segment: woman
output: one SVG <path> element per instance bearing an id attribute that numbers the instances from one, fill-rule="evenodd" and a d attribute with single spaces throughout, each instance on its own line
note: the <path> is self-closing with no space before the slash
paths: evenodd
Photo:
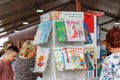
<path id="1" fill-rule="evenodd" d="M 20 56 L 18 57 L 17 58 L 14 64 L 14 70 L 15 76 L 15 80 L 36 80 L 37 78 L 37 74 L 34 73 L 29 69 L 34 68 L 35 62 L 35 58 L 34 58 L 36 55 L 36 47 L 32 45 L 30 41 L 25 41 L 27 42 L 24 42 L 21 50 L 20 51 Z"/>
<path id="2" fill-rule="evenodd" d="M 109 44 L 111 48 L 112 54 L 107 57 L 106 58 L 104 61 L 103 66 L 102 64 L 102 69 L 101 73 L 100 80 L 120 80 L 120 28 L 118 27 L 113 27 L 108 33 L 106 36 L 106 40 L 108 44 Z"/>

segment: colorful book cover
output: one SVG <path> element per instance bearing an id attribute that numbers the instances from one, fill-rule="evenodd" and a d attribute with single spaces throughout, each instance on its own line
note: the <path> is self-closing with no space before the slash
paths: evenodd
<path id="1" fill-rule="evenodd" d="M 86 24 L 84 22 L 84 27 L 85 39 L 86 39 L 84 43 L 87 44 L 91 44 L 92 43 L 92 39 L 90 33 Z"/>
<path id="2" fill-rule="evenodd" d="M 97 62 L 97 58 L 96 49 L 95 47 L 85 47 L 84 50 L 85 55 L 87 53 L 89 53 L 92 59 L 92 61 L 93 59 L 95 64 Z"/>
<path id="3" fill-rule="evenodd" d="M 51 29 L 52 25 L 52 21 L 50 20 L 45 22 L 43 22 L 40 26 L 39 24 L 39 28 L 41 32 L 39 43 L 47 43 L 48 39 Z"/>
<path id="4" fill-rule="evenodd" d="M 89 29 L 90 33 L 94 33 L 95 28 L 93 27 L 95 27 L 94 23 L 95 21 L 94 20 L 94 16 L 92 15 L 85 15 L 84 17 L 84 21 L 87 25 L 88 27 L 88 31 Z"/>
<path id="5" fill-rule="evenodd" d="M 41 30 L 38 26 L 35 37 L 34 38 L 33 44 L 39 44 L 39 39 L 41 35 Z M 37 26 L 41 25 L 42 26 L 44 24 L 40 24 Z"/>
<path id="6" fill-rule="evenodd" d="M 68 41 L 85 41 L 85 38 L 83 26 L 83 21 L 78 19 L 79 20 L 75 19 L 77 20 L 68 20 L 70 19 L 67 20 L 66 18 L 65 23 L 67 36 Z"/>
<path id="7" fill-rule="evenodd" d="M 36 35 L 35 35 L 33 44 L 38 44 L 47 43 L 48 39 L 51 29 L 52 25 L 52 21 L 50 19 L 49 21 L 43 22 L 39 24 L 37 30 Z"/>
<path id="8" fill-rule="evenodd" d="M 61 48 L 58 48 L 54 49 L 54 56 L 56 64 L 56 67 L 58 71 L 63 71 L 65 67 L 64 54 L 66 53 L 66 49 L 64 48 L 65 49 Z"/>
<path id="9" fill-rule="evenodd" d="M 63 42 L 67 41 L 66 40 L 66 30 L 64 21 L 55 21 L 55 25 L 57 33 L 58 41 Z"/>
<path id="10" fill-rule="evenodd" d="M 50 55 L 50 48 L 43 48 L 39 46 L 37 46 L 37 50 L 36 61 L 35 71 L 38 72 L 44 72 L 47 66 L 47 62 Z"/>
<path id="11" fill-rule="evenodd" d="M 83 48 L 82 47 L 80 48 L 67 48 L 67 53 L 65 55 L 65 69 L 68 70 L 73 70 L 82 69 L 86 69 L 87 68 L 86 63 L 85 56 L 84 58 Z"/>
<path id="12" fill-rule="evenodd" d="M 86 61 L 86 65 L 87 63 L 88 70 L 93 70 L 94 69 L 94 65 L 92 61 L 92 59 L 89 53 L 87 53 L 89 52 L 85 53 Z"/>

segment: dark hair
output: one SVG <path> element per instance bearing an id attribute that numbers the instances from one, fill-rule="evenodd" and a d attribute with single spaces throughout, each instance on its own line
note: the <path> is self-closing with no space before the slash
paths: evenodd
<path id="1" fill-rule="evenodd" d="M 12 45 L 11 46 L 7 48 L 7 50 L 11 50 L 15 52 L 19 53 L 19 50 L 16 46 Z"/>
<path id="2" fill-rule="evenodd" d="M 9 44 L 15 45 L 14 44 L 12 41 L 6 41 L 3 45 L 3 46 L 5 49 L 8 45 Z"/>
<path id="3" fill-rule="evenodd" d="M 112 48 L 120 48 L 120 28 L 118 27 L 114 27 L 107 33 L 106 38 L 107 43 L 109 43 Z"/>

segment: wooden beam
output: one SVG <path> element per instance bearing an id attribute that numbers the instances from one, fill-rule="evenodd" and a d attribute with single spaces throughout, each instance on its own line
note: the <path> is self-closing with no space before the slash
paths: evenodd
<path id="1" fill-rule="evenodd" d="M 23 13 L 30 10 L 35 9 L 37 8 L 35 3 L 27 7 L 14 11 L 0 16 L 0 20 L 13 16 L 18 14 Z M 42 5 L 46 5 L 42 2 L 44 1 L 37 1 L 37 4 Z"/>
<path id="2" fill-rule="evenodd" d="M 81 11 L 82 11 L 81 1 L 80 0 L 76 0 L 76 11 L 80 12 Z"/>
<path id="3" fill-rule="evenodd" d="M 110 31 L 108 29 L 102 28 L 101 29 L 102 31 L 106 32 Z"/>
<path id="4" fill-rule="evenodd" d="M 100 26 L 102 26 L 110 23 L 114 21 L 119 21 L 120 20 L 119 16 L 117 19 L 112 19 L 103 23 L 100 24 Z"/>
<path id="5" fill-rule="evenodd" d="M 102 26 L 106 24 L 110 23 L 116 20 L 117 19 L 111 19 L 111 20 L 101 23 L 100 26 Z"/>
<path id="6" fill-rule="evenodd" d="M 30 10 L 38 8 L 36 6 L 36 4 L 34 4 L 32 5 L 31 5 L 22 9 L 16 10 L 18 11 L 11 12 L 1 16 L 0 17 L 1 20 L 15 15 L 25 12 Z M 54 7 L 60 4 L 63 4 L 67 2 L 70 2 L 72 0 L 53 0 L 53 2 L 46 4 L 45 5 L 43 1 L 42 4 L 40 0 L 38 4 L 37 2 L 37 5 L 41 5 L 39 7 L 42 9 L 46 8 L 51 7 L 51 4 L 53 8 Z"/>

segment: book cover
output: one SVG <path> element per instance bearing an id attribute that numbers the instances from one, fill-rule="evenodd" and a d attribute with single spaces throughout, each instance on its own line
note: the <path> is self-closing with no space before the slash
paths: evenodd
<path id="1" fill-rule="evenodd" d="M 51 29 L 52 25 L 52 21 L 50 20 L 45 22 L 43 22 L 40 26 L 39 24 L 39 28 L 41 32 L 39 43 L 47 43 L 48 39 Z"/>
<path id="2" fill-rule="evenodd" d="M 91 47 L 89 46 L 84 48 L 84 53 L 86 53 L 84 54 L 89 53 L 90 56 L 94 63 L 95 63 L 97 62 L 97 58 L 96 49 L 95 47 Z"/>
<path id="3" fill-rule="evenodd" d="M 65 22 L 66 29 L 67 37 L 68 41 L 85 41 L 85 38 L 83 26 L 83 21 L 78 19 L 79 20 L 75 19 L 77 20 L 72 20 L 66 19 Z"/>
<path id="4" fill-rule="evenodd" d="M 87 63 L 88 70 L 93 70 L 94 69 L 94 65 L 92 61 L 92 59 L 89 53 L 87 53 L 89 52 L 85 53 L 86 61 L 86 65 Z"/>
<path id="5" fill-rule="evenodd" d="M 56 64 L 56 69 L 59 71 L 63 71 L 65 67 L 64 54 L 66 53 L 66 49 L 64 48 L 58 48 L 54 49 L 54 56 Z"/>
<path id="6" fill-rule="evenodd" d="M 34 38 L 34 44 L 38 44 L 47 43 L 48 39 L 51 29 L 52 25 L 52 21 L 50 20 L 48 21 L 46 21 L 39 24 L 37 30 L 36 34 Z"/>
<path id="7" fill-rule="evenodd" d="M 64 21 L 55 21 L 55 25 L 57 33 L 58 41 L 63 42 L 67 41 L 66 40 L 66 30 Z"/>
<path id="8" fill-rule="evenodd" d="M 38 72 L 44 72 L 47 66 L 47 62 L 50 55 L 50 48 L 43 48 L 39 46 L 37 46 L 37 50 L 36 61 L 35 71 Z"/>
<path id="9" fill-rule="evenodd" d="M 92 39 L 90 33 L 86 24 L 84 22 L 84 28 L 85 38 L 85 42 L 83 43 L 87 44 L 91 44 L 92 43 Z"/>
<path id="10" fill-rule="evenodd" d="M 94 16 L 92 15 L 85 15 L 84 17 L 84 21 L 87 25 L 88 27 L 88 31 L 89 29 L 90 33 L 94 33 L 95 28 L 93 27 L 95 27 L 94 23 L 95 21 L 94 20 Z"/>
<path id="11" fill-rule="evenodd" d="M 39 26 L 41 25 L 42 26 L 44 24 L 39 24 L 35 35 L 34 38 L 33 44 L 39 44 L 39 39 L 41 35 L 41 30 Z"/>
<path id="12" fill-rule="evenodd" d="M 82 47 L 80 48 L 67 48 L 67 53 L 65 55 L 65 69 L 68 70 L 73 70 L 82 69 L 86 69 L 87 68 L 86 63 L 85 56 L 84 58 L 83 48 Z"/>

